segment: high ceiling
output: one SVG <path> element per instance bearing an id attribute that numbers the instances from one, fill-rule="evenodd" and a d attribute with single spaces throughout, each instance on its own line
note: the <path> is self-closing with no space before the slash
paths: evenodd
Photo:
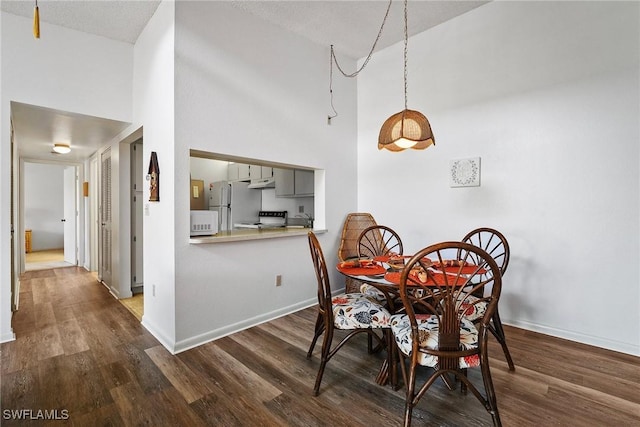
<path id="1" fill-rule="evenodd" d="M 388 0 L 352 1 L 348 0 L 336 1 L 311 0 L 307 1 L 246 1 L 233 0 L 233 6 L 322 45 L 328 46 L 332 44 L 339 53 L 355 58 L 361 58 L 367 55 L 376 37 L 388 5 Z M 72 139 L 71 144 L 79 159 L 96 151 L 100 142 L 91 143 L 95 139 L 89 135 L 113 138 L 128 125 L 124 123 L 21 104 L 12 103 L 12 114 L 17 141 L 22 156 L 33 158 L 52 159 L 51 149 L 52 139 L 61 133 L 61 127 Z M 92 1 L 38 0 L 42 37 L 46 37 L 46 24 L 52 24 L 133 44 L 159 5 L 160 1 Z M 409 4 L 409 35 L 416 34 L 469 11 L 488 2 L 486 1 L 459 1 L 411 0 Z M 394 0 L 382 35 L 376 49 L 381 49 L 401 41 L 403 37 L 403 1 Z M 32 19 L 35 0 L 1 0 L 0 7 L 1 11 Z M 65 155 L 64 159 L 71 159 L 72 155 Z"/>

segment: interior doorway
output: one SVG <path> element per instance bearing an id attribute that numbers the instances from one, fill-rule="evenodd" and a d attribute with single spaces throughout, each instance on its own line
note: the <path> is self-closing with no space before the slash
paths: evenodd
<path id="1" fill-rule="evenodd" d="M 78 212 L 77 197 L 78 167 L 74 165 L 67 165 L 56 163 L 42 163 L 24 161 L 23 166 L 22 204 L 22 222 L 24 226 L 24 248 L 23 253 L 24 271 L 74 266 L 78 264 L 78 227 L 77 220 Z"/>
<path id="2" fill-rule="evenodd" d="M 131 270 L 132 281 L 131 290 L 134 295 L 139 294 L 143 292 L 143 193 L 143 178 L 144 174 L 142 137 L 140 139 L 131 144 L 131 227 L 132 236 L 131 258 Z"/>

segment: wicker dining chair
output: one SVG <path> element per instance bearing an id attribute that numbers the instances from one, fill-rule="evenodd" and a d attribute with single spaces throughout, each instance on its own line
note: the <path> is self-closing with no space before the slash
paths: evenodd
<path id="1" fill-rule="evenodd" d="M 345 343 L 358 334 L 365 333 L 369 335 L 369 353 L 373 352 L 371 341 L 376 339 L 378 347 L 391 349 L 391 335 L 389 329 L 390 314 L 387 309 L 360 293 L 349 293 L 332 296 L 327 266 L 319 241 L 313 232 L 308 232 L 309 245 L 318 284 L 318 314 L 314 330 L 314 336 L 307 354 L 307 358 L 311 358 L 312 353 L 319 336 L 324 334 L 321 353 L 321 361 L 314 387 L 314 396 L 318 395 L 321 382 L 326 365 Z M 335 329 L 349 331 L 338 344 L 331 348 Z M 375 330 L 380 330 L 382 335 L 375 334 Z"/>
<path id="2" fill-rule="evenodd" d="M 501 426 L 494 388 L 490 373 L 487 343 L 488 335 L 488 326 L 497 307 L 501 289 L 501 276 L 499 268 L 494 259 L 483 250 L 471 244 L 460 242 L 443 242 L 423 249 L 414 255 L 407 263 L 399 278 L 399 294 L 403 304 L 404 313 L 391 315 L 391 328 L 401 359 L 400 365 L 406 388 L 404 426 L 411 426 L 413 409 L 433 383 L 440 377 L 451 390 L 458 384 L 450 379 L 452 375 L 459 380 L 463 391 L 470 390 L 492 416 L 494 425 Z M 490 288 L 492 292 L 481 299 L 488 304 L 485 313 L 477 325 L 465 318 L 462 303 L 465 296 L 483 287 Z M 485 394 L 481 394 L 479 390 L 467 377 L 467 368 L 480 368 Z M 418 388 L 416 379 L 418 370 L 422 365 L 433 369 Z M 449 260 L 457 255 L 458 260 Z"/>
<path id="3" fill-rule="evenodd" d="M 472 244 L 483 249 L 493 257 L 497 264 L 503 277 L 509 263 L 510 255 L 510 250 L 508 242 L 502 233 L 494 229 L 486 227 L 482 227 L 471 231 L 461 240 L 464 242 Z M 515 371 L 515 366 L 507 345 L 504 330 L 499 313 L 497 307 L 489 325 L 489 331 L 496 337 L 502 348 L 510 371 Z M 485 301 L 478 304 L 472 304 L 468 306 L 469 311 L 466 316 L 473 321 L 477 321 L 482 317 L 487 305 Z M 468 298 L 468 301 L 472 303 L 483 297 L 484 289 L 479 289 L 476 293 Z"/>
<path id="4" fill-rule="evenodd" d="M 347 215 L 343 226 L 340 245 L 338 251 L 338 258 L 340 262 L 345 261 L 349 259 L 358 257 L 358 238 L 362 231 L 366 228 L 377 224 L 373 216 L 369 213 L 351 213 Z M 359 292 L 362 282 L 349 278 L 345 278 L 345 292 Z"/>
<path id="5" fill-rule="evenodd" d="M 397 233 L 389 227 L 382 225 L 373 225 L 363 230 L 360 234 L 357 241 L 358 255 L 361 258 L 373 258 L 386 255 L 403 255 L 403 245 L 401 239 Z M 360 287 L 360 292 L 371 297 L 384 304 L 389 300 L 389 296 L 380 290 L 369 284 L 363 283 Z"/>

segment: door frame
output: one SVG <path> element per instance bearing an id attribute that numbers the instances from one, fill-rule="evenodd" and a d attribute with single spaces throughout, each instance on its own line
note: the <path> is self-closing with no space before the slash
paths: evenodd
<path id="1" fill-rule="evenodd" d="M 81 189 L 79 188 L 80 184 L 84 179 L 84 165 L 80 162 L 64 161 L 46 160 L 27 158 L 20 158 L 19 162 L 18 197 L 18 202 L 17 229 L 14 235 L 19 256 L 19 271 L 17 275 L 23 274 L 26 270 L 26 255 L 23 249 L 25 244 L 25 217 L 24 194 L 24 181 L 25 163 L 29 163 L 48 164 L 64 166 L 75 166 L 77 171 L 78 180 L 76 182 L 76 194 L 80 194 Z M 84 237 L 85 232 L 84 227 L 84 204 L 77 204 L 77 217 L 75 242 L 76 254 L 84 256 L 87 251 L 81 250 L 82 247 L 80 243 Z"/>
<path id="2" fill-rule="evenodd" d="M 130 150 L 131 176 L 129 185 L 131 192 L 129 199 L 131 208 L 131 290 L 133 294 L 139 293 L 143 292 L 144 271 L 143 264 L 144 260 L 143 245 L 144 234 L 143 229 L 143 202 L 143 178 L 146 174 L 144 171 L 143 146 L 143 139 L 142 137 L 130 144 Z"/>
<path id="3" fill-rule="evenodd" d="M 78 206 L 79 204 L 78 197 L 80 193 L 78 192 L 79 182 L 78 168 L 74 166 L 65 166 L 63 172 L 64 177 L 63 184 L 63 205 L 63 252 L 64 261 L 73 265 L 78 266 L 79 262 L 79 241 L 78 237 L 79 231 L 79 211 Z M 69 219 L 67 213 L 72 217 L 73 227 L 69 227 Z M 72 178 L 71 186 L 67 183 L 70 178 Z M 74 236 L 69 236 L 67 232 L 72 232 Z M 72 173 L 73 177 L 66 175 Z"/>
<path id="4" fill-rule="evenodd" d="M 98 215 L 99 197 L 99 187 L 98 180 L 99 176 L 98 163 L 98 153 L 96 152 L 89 158 L 89 192 L 88 207 L 89 211 L 87 216 L 89 223 L 87 229 L 89 234 L 88 239 L 85 239 L 88 254 L 85 258 L 85 268 L 89 271 L 94 272 L 98 272 L 98 246 L 99 242 L 98 235 L 98 225 L 99 219 Z"/>

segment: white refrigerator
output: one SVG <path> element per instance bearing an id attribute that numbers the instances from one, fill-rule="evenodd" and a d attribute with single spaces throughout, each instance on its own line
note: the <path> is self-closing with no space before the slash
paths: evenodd
<path id="1" fill-rule="evenodd" d="M 254 222 L 258 220 L 258 214 L 261 209 L 262 199 L 261 190 L 248 189 L 248 183 L 244 182 L 236 182 L 220 181 L 212 183 L 210 188 L 209 209 L 218 211 L 218 228 L 220 231 L 231 230 L 234 223 L 241 222 Z"/>

